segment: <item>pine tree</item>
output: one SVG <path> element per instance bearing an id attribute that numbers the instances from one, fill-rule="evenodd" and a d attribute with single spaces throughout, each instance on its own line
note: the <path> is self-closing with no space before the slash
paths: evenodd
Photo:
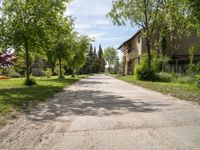
<path id="1" fill-rule="evenodd" d="M 94 47 L 93 56 L 93 60 L 94 64 L 93 65 L 93 73 L 98 73 L 98 67 L 99 69 L 98 60 L 96 49 L 96 47 Z"/>
<path id="2" fill-rule="evenodd" d="M 100 43 L 98 53 L 98 61 L 99 65 L 98 63 L 99 66 L 98 71 L 99 73 L 104 72 L 105 72 L 105 61 L 103 57 L 103 51 Z"/>
<path id="3" fill-rule="evenodd" d="M 82 69 L 81 68 L 80 72 L 86 74 L 93 73 L 94 60 L 93 57 L 93 47 L 91 44 L 90 47 L 88 55 L 86 59 L 86 62 Z"/>

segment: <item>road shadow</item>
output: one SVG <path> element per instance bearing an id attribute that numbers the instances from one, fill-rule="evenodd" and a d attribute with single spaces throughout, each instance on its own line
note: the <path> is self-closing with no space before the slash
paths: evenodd
<path id="1" fill-rule="evenodd" d="M 29 119 L 31 119 L 35 121 L 44 121 L 53 120 L 57 118 L 57 117 L 66 116 L 71 116 L 75 115 L 82 116 L 88 115 L 86 116 L 96 116 L 103 117 L 101 116 L 120 115 L 125 114 L 131 112 L 139 112 L 150 113 L 155 111 L 159 111 L 158 107 L 163 106 L 167 106 L 170 104 L 166 104 L 157 102 L 150 102 L 150 103 L 142 101 L 139 99 L 128 99 L 124 97 L 120 96 L 113 95 L 110 93 L 106 93 L 105 91 L 83 90 L 75 91 L 67 90 L 65 91 L 55 95 L 48 103 L 48 105 L 44 105 L 44 107 L 39 107 L 34 109 L 27 112 L 26 113 Z"/>

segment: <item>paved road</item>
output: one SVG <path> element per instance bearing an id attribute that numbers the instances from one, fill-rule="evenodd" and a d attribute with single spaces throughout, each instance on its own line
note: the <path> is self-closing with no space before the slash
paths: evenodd
<path id="1" fill-rule="evenodd" d="M 179 100 L 175 98 L 135 86 L 104 75 L 95 75 L 81 81 L 60 93 L 53 98 L 49 100 L 48 104 L 44 104 L 35 109 L 30 111 L 23 115 L 12 124 L 7 126 L 0 131 L 0 149 L 10 149 L 16 150 L 20 149 L 53 150 L 200 150 L 200 107 L 188 102 Z"/>

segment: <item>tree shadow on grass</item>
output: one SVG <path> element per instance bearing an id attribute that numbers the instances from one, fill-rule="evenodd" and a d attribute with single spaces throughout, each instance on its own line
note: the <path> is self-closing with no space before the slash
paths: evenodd
<path id="1" fill-rule="evenodd" d="M 37 104 L 44 101 L 50 97 L 51 97 L 56 93 L 62 91 L 64 85 L 70 85 L 79 80 L 77 79 L 45 79 L 41 81 L 38 82 L 42 83 L 44 80 L 44 85 L 37 85 L 30 87 L 23 86 L 18 88 L 16 88 L 0 89 L 0 113 L 5 113 L 2 111 L 5 111 L 5 108 L 10 109 L 14 108 L 17 109 L 26 109 L 36 105 Z M 48 83 L 45 81 L 49 81 Z"/>
<path id="2" fill-rule="evenodd" d="M 39 107 L 27 113 L 28 118 L 29 118 L 36 121 L 48 121 L 56 119 L 59 117 L 66 116 L 71 116 L 75 115 L 82 116 L 98 116 L 98 117 L 114 115 L 120 115 L 132 112 L 137 112 L 150 113 L 155 111 L 159 111 L 158 107 L 164 106 L 168 106 L 170 104 L 165 104 L 157 102 L 145 102 L 139 99 L 128 99 L 124 97 L 120 96 L 113 95 L 109 93 L 101 92 L 103 91 L 83 90 L 75 91 L 69 90 L 67 90 L 59 94 L 59 98 L 57 94 L 51 101 L 50 99 L 49 103 L 44 107 Z"/>

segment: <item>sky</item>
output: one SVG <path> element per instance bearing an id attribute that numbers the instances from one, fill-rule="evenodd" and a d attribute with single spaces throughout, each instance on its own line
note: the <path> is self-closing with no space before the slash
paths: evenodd
<path id="1" fill-rule="evenodd" d="M 105 48 L 111 46 L 115 48 L 118 48 L 121 44 L 122 43 L 131 37 L 137 30 L 137 28 L 134 28 L 128 25 L 126 26 L 121 27 L 113 25 L 110 18 L 106 17 L 106 14 L 111 10 L 112 6 L 112 0 L 73 0 L 69 5 L 67 10 L 66 15 L 71 15 L 76 18 L 75 25 L 75 30 L 81 34 L 85 34 L 90 36 L 91 37 L 95 38 L 95 42 L 92 44 L 98 48 L 99 44 L 101 44 L 103 48 Z"/>

